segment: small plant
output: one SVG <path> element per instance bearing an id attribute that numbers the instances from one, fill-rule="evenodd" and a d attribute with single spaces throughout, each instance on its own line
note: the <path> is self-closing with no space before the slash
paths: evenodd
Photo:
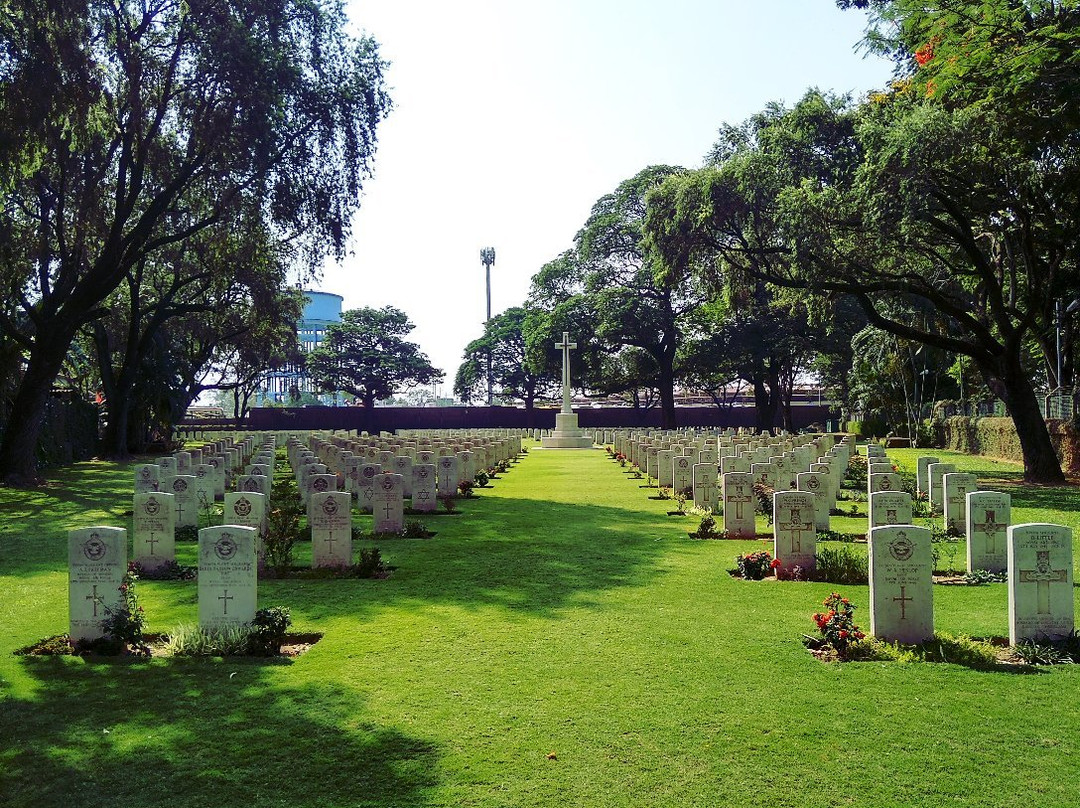
<path id="1" fill-rule="evenodd" d="M 457 489 L 460 495 L 465 498 L 471 498 L 473 495 L 474 482 L 467 480 L 459 482 Z"/>
<path id="2" fill-rule="evenodd" d="M 956 557 L 959 550 L 959 535 L 955 533 L 954 528 L 945 529 L 938 525 L 932 525 L 931 530 L 932 554 L 935 570 L 950 575 L 955 574 L 955 567 Z M 943 558 L 947 560 L 947 568 L 943 570 L 938 569 Z"/>
<path id="3" fill-rule="evenodd" d="M 641 479 L 643 475 L 639 467 L 635 467 L 632 473 L 632 477 L 635 479 Z"/>
<path id="4" fill-rule="evenodd" d="M 406 520 L 399 535 L 403 538 L 427 538 L 431 535 L 423 521 L 417 520 Z"/>
<path id="5" fill-rule="evenodd" d="M 964 583 L 970 586 L 986 585 L 992 583 L 1005 583 L 1007 580 L 1007 572 L 993 572 L 986 570 L 973 570 L 965 574 L 964 579 Z"/>
<path id="6" fill-rule="evenodd" d="M 828 530 L 820 530 L 816 532 L 816 539 L 818 542 L 827 541 L 831 541 L 847 543 L 852 543 L 866 538 L 861 534 L 839 532 L 830 529 Z"/>
<path id="7" fill-rule="evenodd" d="M 175 656 L 237 656 L 246 654 L 248 650 L 249 637 L 252 631 L 250 625 L 238 626 L 229 626 L 213 630 L 206 630 L 196 624 L 183 624 L 178 626 L 169 634 L 165 644 L 166 652 Z"/>
<path id="8" fill-rule="evenodd" d="M 658 490 L 658 499 L 663 500 L 670 500 L 672 497 L 672 490 L 667 487 L 660 487 Z"/>
<path id="9" fill-rule="evenodd" d="M 620 467 L 626 467 L 627 459 L 624 453 L 615 453 L 615 460 L 619 463 Z"/>
<path id="10" fill-rule="evenodd" d="M 844 482 L 845 486 L 859 490 L 865 490 L 867 485 L 867 478 L 868 462 L 866 456 L 856 455 L 852 455 L 849 460 L 848 466 L 845 475 Z"/>
<path id="11" fill-rule="evenodd" d="M 280 572 L 292 565 L 293 559 L 294 547 L 299 535 L 299 525 L 300 515 L 292 508 L 272 508 L 269 514 L 267 522 L 267 532 L 264 538 L 264 548 L 266 565 Z"/>
<path id="12" fill-rule="evenodd" d="M 181 526 L 175 528 L 174 536 L 176 542 L 198 542 L 198 527 L 194 525 L 187 525 Z"/>
<path id="13" fill-rule="evenodd" d="M 814 580 L 838 584 L 856 585 L 868 583 L 868 564 L 866 556 L 849 545 L 842 545 L 834 549 L 819 546 L 815 554 L 815 570 L 813 576 Z"/>
<path id="14" fill-rule="evenodd" d="M 1045 641 L 1041 642 L 1029 639 L 1019 641 L 1012 649 L 1015 656 L 1030 665 L 1041 665 L 1072 664 L 1077 660 L 1057 643 L 1053 643 Z"/>
<path id="15" fill-rule="evenodd" d="M 136 583 L 139 579 L 137 563 L 130 561 L 119 588 L 122 598 L 122 604 L 116 608 L 105 607 L 106 616 L 102 623 L 106 643 L 98 642 L 95 649 L 104 652 L 114 649 L 113 653 L 125 653 L 139 655 L 149 655 L 149 648 L 144 641 L 143 630 L 145 622 L 144 608 L 139 604 L 136 589 Z"/>
<path id="16" fill-rule="evenodd" d="M 842 597 L 839 593 L 833 592 L 822 602 L 827 611 L 813 614 L 813 619 L 825 644 L 833 650 L 839 658 L 845 659 L 852 646 L 866 636 L 853 621 L 854 607 L 846 597 Z M 808 639 L 816 641 L 816 638 L 808 637 Z"/>
<path id="17" fill-rule="evenodd" d="M 685 514 L 685 506 L 688 499 L 689 498 L 688 493 L 685 489 L 674 491 L 673 498 L 676 504 L 676 512 L 680 514 Z"/>
<path id="18" fill-rule="evenodd" d="M 453 497 L 449 495 L 441 495 L 437 497 L 447 514 L 452 514 L 457 512 L 456 506 Z"/>
<path id="19" fill-rule="evenodd" d="M 747 580 L 762 580 L 774 568 L 772 556 L 768 551 L 763 550 L 754 552 L 744 553 L 736 556 L 736 562 L 740 575 Z"/>
<path id="20" fill-rule="evenodd" d="M 769 525 L 773 524 L 773 497 L 775 492 L 774 488 L 761 482 L 754 482 L 752 487 L 756 498 L 755 513 L 766 517 Z"/>
<path id="21" fill-rule="evenodd" d="M 44 656 L 73 655 L 75 652 L 69 635 L 65 633 L 43 638 L 32 644 L 18 648 L 13 653 L 18 656 Z"/>
<path id="22" fill-rule="evenodd" d="M 480 470 L 475 474 L 474 482 L 476 486 L 482 488 L 487 487 L 490 479 L 488 473 L 484 470 Z"/>
<path id="23" fill-rule="evenodd" d="M 696 538 L 701 539 L 708 539 L 723 538 L 722 532 L 717 530 L 717 524 L 715 519 L 709 509 L 705 508 L 697 529 L 692 535 Z"/>
<path id="24" fill-rule="evenodd" d="M 247 639 L 247 653 L 258 656 L 274 656 L 278 654 L 285 639 L 287 630 L 292 623 L 290 611 L 287 607 L 278 606 L 259 609 L 250 624 L 250 629 Z"/>
<path id="25" fill-rule="evenodd" d="M 361 548 L 358 555 L 358 560 L 355 566 L 356 572 L 356 576 L 360 578 L 371 578 L 384 577 L 387 572 L 387 569 L 381 557 L 381 553 L 378 547 Z"/>
<path id="26" fill-rule="evenodd" d="M 147 569 L 137 562 L 132 562 L 136 567 L 138 576 L 143 580 L 166 581 L 183 581 L 197 579 L 197 567 L 190 565 L 182 565 L 174 560 L 168 560 L 154 568 Z"/>

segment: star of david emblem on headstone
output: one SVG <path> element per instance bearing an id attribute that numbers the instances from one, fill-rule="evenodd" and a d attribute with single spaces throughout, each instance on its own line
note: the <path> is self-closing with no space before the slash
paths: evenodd
<path id="1" fill-rule="evenodd" d="M 896 539 L 889 544 L 889 551 L 893 558 L 899 561 L 904 561 L 908 560 L 912 557 L 914 550 L 914 545 L 903 531 L 898 534 Z"/>
<path id="2" fill-rule="evenodd" d="M 223 533 L 214 546 L 214 551 L 218 558 L 224 561 L 232 559 L 237 554 L 238 546 L 230 533 Z"/>
<path id="3" fill-rule="evenodd" d="M 98 533 L 92 533 L 83 546 L 83 552 L 86 558 L 91 561 L 100 561 L 107 553 L 108 549 L 107 545 L 100 537 Z"/>

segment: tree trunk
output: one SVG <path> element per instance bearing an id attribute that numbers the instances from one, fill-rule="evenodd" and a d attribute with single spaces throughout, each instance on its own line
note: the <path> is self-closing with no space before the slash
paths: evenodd
<path id="1" fill-rule="evenodd" d="M 61 369 L 69 347 L 74 337 L 74 328 L 56 328 L 38 335 L 30 354 L 26 371 L 18 388 L 0 446 L 0 480 L 6 485 L 26 488 L 39 482 L 36 451 L 40 439 L 46 408 L 53 384 Z"/>
<path id="2" fill-rule="evenodd" d="M 674 374 L 671 362 L 663 358 L 660 364 L 658 385 L 661 404 L 661 428 L 669 430 L 677 428 L 676 413 L 674 399 Z"/>
<path id="3" fill-rule="evenodd" d="M 1007 354 L 1001 357 L 996 367 L 982 368 L 990 387 L 1000 386 L 999 393 L 1006 403 L 1020 442 L 1024 466 L 1024 479 L 1027 483 L 1045 485 L 1067 485 L 1067 480 L 1063 473 L 1049 434 L 1038 399 L 1018 356 Z M 994 385 L 995 380 L 1000 384 Z"/>

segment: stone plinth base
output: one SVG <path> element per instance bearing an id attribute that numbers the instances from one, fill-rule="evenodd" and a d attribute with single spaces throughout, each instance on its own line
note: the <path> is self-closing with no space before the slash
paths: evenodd
<path id="1" fill-rule="evenodd" d="M 569 413 L 561 412 L 556 414 L 556 427 L 552 435 L 541 438 L 541 448 L 592 448 L 593 440 L 583 434 L 578 426 L 578 417 L 576 413 Z"/>

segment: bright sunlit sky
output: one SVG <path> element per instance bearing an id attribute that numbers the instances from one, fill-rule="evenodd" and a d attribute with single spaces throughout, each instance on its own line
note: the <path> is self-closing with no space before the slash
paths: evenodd
<path id="1" fill-rule="evenodd" d="M 449 394 L 465 345 L 481 335 L 486 303 L 481 248 L 491 246 L 497 251 L 492 276 L 492 314 L 524 302 L 532 275 L 570 246 L 597 199 L 652 163 L 699 167 L 723 122 L 739 123 L 771 101 L 796 102 L 809 87 L 860 94 L 887 84 L 892 65 L 855 49 L 865 26 L 864 13 L 838 10 L 832 0 L 553 0 L 535 3 L 488 0 L 351 0 L 347 6 L 353 26 L 374 36 L 390 66 L 386 75 L 395 108 L 379 128 L 374 178 L 368 181 L 354 228 L 352 254 L 340 265 L 327 266 L 318 289 L 343 295 L 345 308 L 393 305 L 405 311 L 416 326 L 410 337 L 447 376 L 439 392 Z"/>

